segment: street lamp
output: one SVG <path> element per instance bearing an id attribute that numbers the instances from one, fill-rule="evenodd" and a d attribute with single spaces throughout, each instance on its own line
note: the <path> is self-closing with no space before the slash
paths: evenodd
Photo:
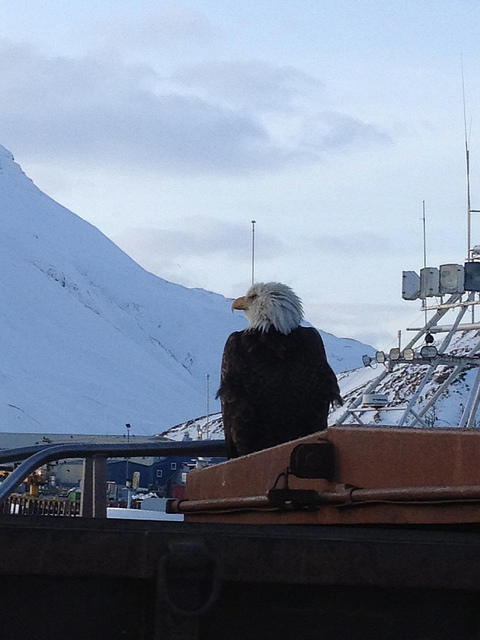
<path id="1" fill-rule="evenodd" d="M 129 477 L 129 456 L 126 459 L 126 476 L 127 498 L 127 508 L 131 508 L 131 489 L 132 483 Z M 127 444 L 129 444 L 130 438 L 130 432 L 131 426 L 130 422 L 125 424 L 127 431 Z"/>

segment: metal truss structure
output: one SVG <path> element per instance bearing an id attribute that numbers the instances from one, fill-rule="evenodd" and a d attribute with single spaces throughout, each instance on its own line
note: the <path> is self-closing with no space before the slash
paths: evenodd
<path id="1" fill-rule="evenodd" d="M 417 332 L 401 353 L 399 349 L 392 349 L 389 358 L 385 358 L 385 370 L 365 387 L 362 394 L 349 404 L 336 423 L 341 424 L 352 418 L 358 425 L 370 424 L 364 420 L 373 410 L 377 416 L 383 412 L 394 411 L 402 413 L 400 419 L 394 422 L 399 426 L 417 426 L 428 427 L 427 414 L 447 388 L 467 369 L 478 367 L 477 374 L 470 390 L 468 398 L 462 413 L 459 426 L 465 428 L 475 427 L 475 419 L 480 400 L 480 337 L 473 341 L 463 356 L 448 355 L 447 350 L 456 331 L 480 330 L 480 323 L 473 322 L 473 309 L 480 301 L 475 299 L 475 292 L 469 292 L 465 297 L 461 294 L 454 294 L 445 302 L 424 309 L 436 312 L 423 328 L 412 329 Z M 389 374 L 393 372 L 396 366 L 406 363 L 413 366 L 419 365 L 428 367 L 423 377 L 405 406 L 362 406 L 363 398 L 366 394 L 375 394 Z M 443 382 L 438 387 L 425 404 L 420 402 L 424 388 L 432 379 L 437 368 L 442 365 L 451 366 L 451 371 Z M 424 348 L 432 339 L 432 334 L 446 333 L 439 347 L 435 347 L 429 352 Z M 439 321 L 448 313 L 458 311 L 452 325 L 439 325 Z M 472 323 L 461 323 L 469 309 L 472 310 Z"/>

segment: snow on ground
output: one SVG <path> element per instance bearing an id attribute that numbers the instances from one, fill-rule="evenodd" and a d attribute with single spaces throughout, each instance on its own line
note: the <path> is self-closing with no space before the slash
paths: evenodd
<path id="1" fill-rule="evenodd" d="M 107 518 L 116 519 L 147 520 L 170 521 L 183 521 L 184 518 L 183 514 L 168 514 L 164 512 L 154 510 L 132 509 L 107 507 Z"/>

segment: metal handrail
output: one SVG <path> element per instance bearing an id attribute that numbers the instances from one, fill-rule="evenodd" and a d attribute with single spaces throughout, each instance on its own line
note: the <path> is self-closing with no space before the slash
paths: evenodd
<path id="1" fill-rule="evenodd" d="M 197 457 L 224 457 L 226 453 L 224 440 L 204 440 L 191 442 L 178 442 L 103 444 L 75 443 L 41 445 L 0 451 L 0 463 L 23 461 L 0 485 L 0 502 L 3 502 L 28 475 L 43 465 L 53 460 L 61 460 L 69 458 L 87 458 L 96 456 L 109 457 L 151 456 L 164 457 L 179 455 Z"/>

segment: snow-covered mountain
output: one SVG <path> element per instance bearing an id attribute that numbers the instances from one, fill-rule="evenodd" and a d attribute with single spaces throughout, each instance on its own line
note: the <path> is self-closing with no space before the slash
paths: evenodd
<path id="1" fill-rule="evenodd" d="M 246 320 L 239 314 L 230 314 L 230 301 L 220 295 L 199 289 L 189 289 L 166 281 L 144 270 L 94 227 L 57 203 L 39 190 L 14 161 L 10 152 L 0 145 L 0 431 L 115 434 L 124 432 L 126 423 L 132 424 L 132 432 L 138 435 L 160 433 L 171 425 L 205 413 L 205 375 L 210 374 L 212 395 L 217 387 L 221 355 L 226 338 L 232 331 L 244 328 Z M 337 372 L 359 366 L 362 354 L 374 352 L 372 347 L 322 333 L 332 366 Z M 211 399 L 213 410 L 220 408 Z"/>

